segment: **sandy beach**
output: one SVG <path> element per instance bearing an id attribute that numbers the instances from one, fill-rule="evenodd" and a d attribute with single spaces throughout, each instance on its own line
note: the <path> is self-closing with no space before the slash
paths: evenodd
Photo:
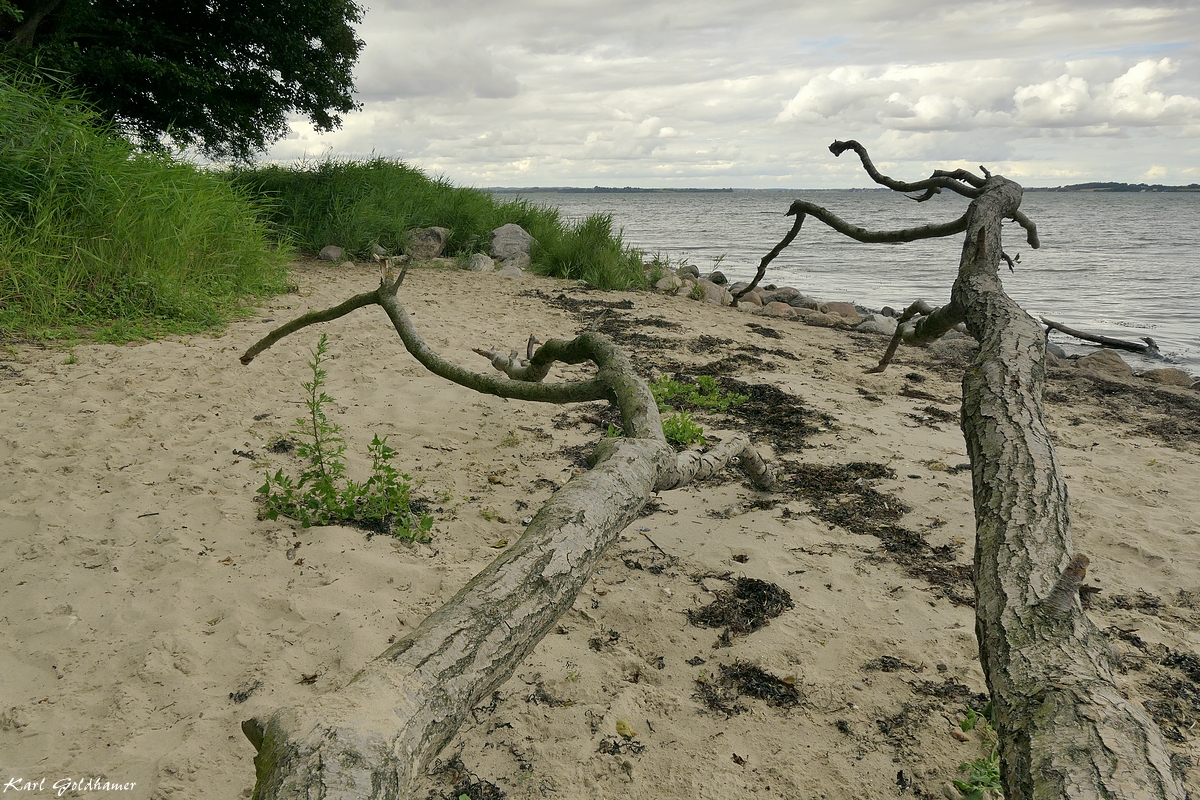
<path id="1" fill-rule="evenodd" d="M 271 328 L 310 309 L 328 307 L 376 284 L 377 269 L 302 262 L 294 270 L 298 288 L 219 334 L 123 346 L 88 344 L 66 350 L 17 344 L 0 358 L 0 781 L 104 780 L 137 785 L 119 795 L 134 798 L 249 798 L 254 781 L 253 750 L 239 723 L 332 691 L 446 600 L 521 533 L 523 522 L 574 473 L 607 427 L 605 406 L 538 406 L 480 395 L 429 374 L 408 355 L 377 307 L 291 336 L 244 367 L 237 356 Z M 595 292 L 563 280 L 417 268 L 405 282 L 400 298 L 431 346 L 462 365 L 491 369 L 471 348 L 520 349 L 529 335 L 569 337 L 594 323 L 629 352 L 646 375 L 710 375 L 751 399 L 727 413 L 699 418 L 711 438 L 740 428 L 775 459 L 784 488 L 758 493 L 739 472 L 656 496 L 616 545 L 572 609 L 444 750 L 418 796 L 540 798 L 953 798 L 959 764 L 984 754 L 979 734 L 959 729 L 967 707 L 986 701 L 975 639 L 970 572 L 974 531 L 969 464 L 957 420 L 962 366 L 974 342 L 964 337 L 901 352 L 884 375 L 869 375 L 887 340 L 648 293 Z M 1189 791 L 1200 791 L 1200 755 L 1193 730 L 1200 712 L 1200 392 L 1059 369 L 1051 371 L 1046 412 L 1070 490 L 1076 549 L 1090 557 L 1088 611 L 1116 648 L 1120 690 L 1143 701 L 1161 726 Z M 351 475 L 364 476 L 371 435 L 387 436 L 417 498 L 435 519 L 431 542 L 414 545 L 344 527 L 309 528 L 258 519 L 255 494 L 268 468 L 299 471 L 296 458 L 267 451 L 303 410 L 301 382 L 320 331 L 329 335 L 330 420 L 343 427 Z M 722 630 L 694 626 L 687 616 L 750 577 L 785 590 L 792 605 L 763 627 L 720 646 Z M 749 665 L 779 679 L 765 700 L 736 685 Z M 586 367 L 559 367 L 549 379 L 583 375 Z"/>

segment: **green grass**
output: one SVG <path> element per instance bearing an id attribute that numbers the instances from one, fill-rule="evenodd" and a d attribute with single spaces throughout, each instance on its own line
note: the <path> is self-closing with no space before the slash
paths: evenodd
<path id="1" fill-rule="evenodd" d="M 432 178 L 396 159 L 378 157 L 367 160 L 328 159 L 232 170 L 228 177 L 236 185 L 269 202 L 271 222 L 301 249 L 314 254 L 329 243 L 339 245 L 354 257 L 365 260 L 376 243 L 391 253 L 402 252 L 408 230 L 439 225 L 451 231 L 445 254 L 450 257 L 468 257 L 474 252 L 486 252 L 491 231 L 507 222 L 519 224 L 535 238 L 532 256 L 534 270 L 544 275 L 581 280 L 601 289 L 642 288 L 645 284 L 640 254 L 625 246 L 619 234 L 612 231 L 612 216 L 598 213 L 576 223 L 564 221 L 557 210 L 520 199 L 501 200 L 482 190 L 454 186 L 443 178 Z"/>
<path id="2" fill-rule="evenodd" d="M 219 326 L 240 310 L 247 298 L 283 291 L 286 287 L 285 254 L 269 245 L 261 207 L 220 177 L 166 156 L 141 154 L 78 99 L 52 83 L 0 70 L 0 332 L 22 337 L 49 338 L 91 337 L 111 342 L 173 333 L 190 333 Z"/>

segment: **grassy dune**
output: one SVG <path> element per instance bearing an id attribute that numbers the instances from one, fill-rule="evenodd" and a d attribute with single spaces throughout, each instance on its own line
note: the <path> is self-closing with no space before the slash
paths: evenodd
<path id="1" fill-rule="evenodd" d="M 223 178 L 167 156 L 140 153 L 73 96 L 46 82 L 0 73 L 0 225 L 0 331 L 23 336 L 48 337 L 83 335 L 120 340 L 171 332 L 189 332 L 218 326 L 241 308 L 246 298 L 278 292 L 286 288 L 285 254 L 271 243 L 261 206 Z"/>

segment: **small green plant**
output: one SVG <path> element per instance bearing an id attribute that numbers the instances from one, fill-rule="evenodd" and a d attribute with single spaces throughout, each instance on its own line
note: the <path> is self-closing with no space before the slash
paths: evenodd
<path id="1" fill-rule="evenodd" d="M 296 481 L 279 469 L 273 475 L 268 472 L 265 483 L 256 491 L 263 499 L 262 518 L 274 520 L 282 515 L 299 521 L 304 528 L 316 525 L 347 524 L 387 533 L 406 540 L 428 540 L 433 518 L 410 510 L 409 476 L 399 473 L 391 463 L 397 453 L 376 434 L 368 448 L 372 468 L 370 477 L 363 483 L 346 480 L 344 456 L 346 448 L 338 426 L 328 421 L 323 407 L 333 400 L 323 390 L 327 373 L 320 367 L 327 350 L 327 337 L 322 335 L 309 363 L 313 379 L 303 385 L 308 416 L 297 418 L 292 431 L 299 439 L 296 448 L 297 455 L 308 463 Z"/>
<path id="2" fill-rule="evenodd" d="M 65 365 L 72 365 L 80 363 L 75 352 L 71 351 L 67 357 L 62 363 Z"/>
<path id="3" fill-rule="evenodd" d="M 998 741 L 994 728 L 994 708 L 989 701 L 981 714 L 968 706 L 960 727 L 965 733 L 978 729 L 987 753 L 970 762 L 964 762 L 959 767 L 960 771 L 966 773 L 966 778 L 962 780 L 954 780 L 953 784 L 963 796 L 964 800 L 983 800 L 985 792 L 1000 792 L 1002 788 L 1000 780 Z"/>
<path id="4" fill-rule="evenodd" d="M 720 390 L 718 382 L 714 377 L 703 375 L 696 377 L 695 384 L 691 385 L 675 380 L 665 375 L 649 385 L 661 412 L 674 411 L 674 404 L 707 411 L 725 412 L 732 406 L 746 401 L 749 396 L 733 393 L 725 393 Z"/>
<path id="5" fill-rule="evenodd" d="M 668 441 L 687 447 L 694 443 L 705 444 L 702 427 L 692 419 L 688 412 L 684 411 L 675 413 L 663 419 L 662 424 L 664 435 Z"/>
<path id="6" fill-rule="evenodd" d="M 520 439 L 515 430 L 510 432 L 501 439 L 499 444 L 503 447 L 515 447 L 520 443 Z"/>
<path id="7" fill-rule="evenodd" d="M 614 424 L 610 423 L 607 428 L 605 435 L 606 438 L 618 438 L 623 436 L 623 430 Z"/>
<path id="8" fill-rule="evenodd" d="M 579 680 L 579 675 L 578 671 L 574 670 L 570 670 L 565 677 L 568 682 L 575 682 Z"/>
<path id="9" fill-rule="evenodd" d="M 692 288 L 689 293 L 689 298 L 700 302 L 706 298 L 707 294 L 703 286 L 697 283 Z"/>

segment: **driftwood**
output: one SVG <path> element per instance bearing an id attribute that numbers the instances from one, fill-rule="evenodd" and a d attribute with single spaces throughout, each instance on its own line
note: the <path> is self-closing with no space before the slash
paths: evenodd
<path id="1" fill-rule="evenodd" d="M 1160 350 L 1152 337 L 1142 337 L 1143 344 L 1082 332 L 1045 318 L 1040 317 L 1042 323 L 1050 330 L 1056 330 L 1067 335 L 1114 349 L 1121 349 L 1148 355 L 1157 355 Z"/>
<path id="2" fill-rule="evenodd" d="M 1030 245 L 1037 247 L 1036 227 L 1019 210 L 1023 188 L 982 168 L 982 178 L 967 171 L 936 172 L 929 180 L 908 184 L 877 173 L 864 148 L 854 142 L 835 142 L 830 151 L 855 150 L 874 181 L 900 191 L 922 191 L 922 199 L 943 188 L 972 199 L 965 215 L 949 223 L 878 233 L 861 230 L 806 202 L 796 201 L 788 213 L 809 213 L 859 241 L 903 241 L 966 232 L 959 269 L 948 304 L 938 309 L 914 303 L 876 372 L 884 367 L 899 341 L 931 341 L 962 320 L 981 348 L 963 379 L 962 427 L 971 461 L 977 533 L 974 564 L 977 628 L 982 665 L 996 712 L 1004 793 L 1011 800 L 1031 798 L 1184 798 L 1184 790 L 1172 772 L 1159 728 L 1138 704 L 1122 696 L 1114 685 L 1108 640 L 1083 611 L 1077 594 L 1088 560 L 1075 552 L 1070 530 L 1066 487 L 1044 419 L 1045 337 L 1039 324 L 1004 293 L 997 268 L 1003 260 L 1001 221 L 1012 218 L 1027 230 Z"/>
<path id="3" fill-rule="evenodd" d="M 275 330 L 241 356 L 245 364 L 282 337 L 312 324 L 335 319 L 370 304 L 383 307 L 409 352 L 432 372 L 474 390 L 503 397 L 558 403 L 605 399 L 619 406 L 625 437 L 603 440 L 596 450 L 594 468 L 570 479 L 539 511 L 518 541 L 412 632 L 367 665 L 347 685 L 304 707 L 277 711 L 270 718 L 247 720 L 242 729 L 257 750 L 255 800 L 326 798 L 389 800 L 409 797 L 415 780 L 475 707 L 506 679 L 574 600 L 604 553 L 656 490 L 670 488 L 713 473 L 735 457 L 760 488 L 773 486 L 773 475 L 743 434 L 735 435 L 707 454 L 677 454 L 666 444 L 654 398 L 622 352 L 600 333 L 586 332 L 572 340 L 552 339 L 535 350 L 530 341 L 527 357 L 488 355 L 504 376 L 475 373 L 446 361 L 422 340 L 396 297 L 405 271 L 393 278 L 389 265 L 379 287 L 328 310 L 309 313 Z M 540 383 L 554 362 L 595 362 L 598 371 L 593 379 L 559 384 Z"/>

